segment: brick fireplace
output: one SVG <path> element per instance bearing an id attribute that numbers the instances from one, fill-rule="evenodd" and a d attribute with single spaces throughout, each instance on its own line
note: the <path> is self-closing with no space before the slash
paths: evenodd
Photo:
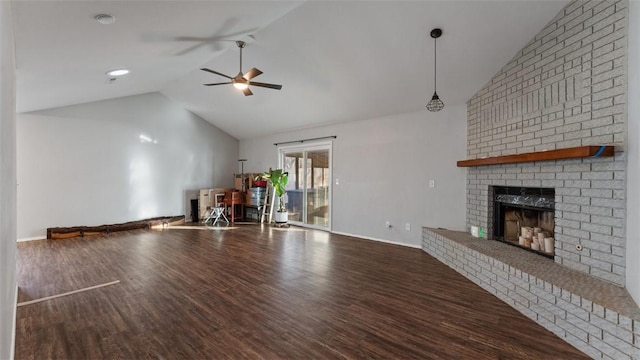
<path id="1" fill-rule="evenodd" d="M 625 290 L 626 163 L 627 71 L 628 0 L 595 1 L 572 1 L 527 44 L 481 89 L 467 102 L 467 159 L 481 160 L 527 153 L 537 153 L 577 147 L 609 145 L 615 149 L 610 157 L 591 156 L 528 162 L 492 163 L 468 167 L 466 193 L 466 232 L 424 228 L 423 233 L 423 250 L 440 260 L 578 348 L 595 358 L 640 358 L 640 310 Z M 506 188 L 527 189 L 549 195 L 548 189 L 553 189 L 553 222 L 548 232 L 554 236 L 554 253 L 550 260 L 495 241 L 477 240 L 468 235 L 472 226 L 482 228 L 487 239 L 513 238 L 514 229 L 525 216 L 549 218 L 549 213 L 511 213 L 501 215 L 509 218 L 496 220 L 496 193 Z"/>
<path id="2" fill-rule="evenodd" d="M 483 88 L 468 101 L 467 128 L 467 156 L 471 159 L 602 144 L 617 146 L 615 157 L 573 159 L 471 167 L 467 173 L 467 227 L 476 226 L 486 229 L 485 234 L 493 234 L 491 186 L 505 186 L 555 189 L 555 262 L 622 286 L 625 281 L 625 174 L 626 164 L 623 151 L 626 126 L 626 67 L 627 1 L 573 1 L 562 11 L 533 39 Z"/>

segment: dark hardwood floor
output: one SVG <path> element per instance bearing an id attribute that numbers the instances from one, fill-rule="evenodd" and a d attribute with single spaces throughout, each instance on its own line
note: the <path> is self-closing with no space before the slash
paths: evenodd
<path id="1" fill-rule="evenodd" d="M 175 229 L 155 232 L 135 231 L 96 237 L 18 243 L 19 303 L 117 280 L 117 284 L 20 307 L 17 312 L 16 359 L 141 359 L 162 358 L 171 359 L 250 358 L 279 359 L 338 358 L 423 359 L 587 359 L 585 355 L 455 272 L 420 250 L 297 228 L 280 229 L 257 225 L 240 225 L 225 230 Z"/>

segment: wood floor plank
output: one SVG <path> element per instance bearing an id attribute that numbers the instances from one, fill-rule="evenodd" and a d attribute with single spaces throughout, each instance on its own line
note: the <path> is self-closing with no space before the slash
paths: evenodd
<path id="1" fill-rule="evenodd" d="M 332 359 L 351 358 L 418 359 L 587 359 L 585 355 L 421 250 L 298 228 L 276 229 L 262 225 L 238 225 L 232 228 L 212 229 L 182 227 L 155 232 L 135 231 L 85 238 L 48 240 L 18 243 L 19 302 L 31 300 L 119 279 L 121 283 L 17 308 L 16 359 L 97 359 L 102 358 L 147 359 L 165 358 L 180 359 L 299 359 L 303 358 Z"/>

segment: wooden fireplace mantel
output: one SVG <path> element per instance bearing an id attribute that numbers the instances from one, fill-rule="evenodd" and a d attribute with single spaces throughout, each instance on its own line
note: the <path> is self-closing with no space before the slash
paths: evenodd
<path id="1" fill-rule="evenodd" d="M 462 160 L 457 162 L 457 167 L 473 167 L 477 166 L 505 164 L 530 162 L 555 160 L 575 158 L 598 157 L 609 157 L 614 155 L 614 146 L 585 146 L 561 149 L 535 152 L 484 158 L 476 159 Z"/>

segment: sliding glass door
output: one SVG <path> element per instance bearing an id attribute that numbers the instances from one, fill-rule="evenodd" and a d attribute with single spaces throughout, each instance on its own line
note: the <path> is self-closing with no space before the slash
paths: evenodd
<path id="1" fill-rule="evenodd" d="M 280 149 L 280 156 L 281 166 L 289 175 L 289 181 L 287 187 L 287 209 L 289 213 L 289 220 L 292 224 L 324 229 L 330 229 L 330 220 L 331 208 L 330 204 L 331 194 L 331 142 L 306 146 L 284 147 Z"/>

